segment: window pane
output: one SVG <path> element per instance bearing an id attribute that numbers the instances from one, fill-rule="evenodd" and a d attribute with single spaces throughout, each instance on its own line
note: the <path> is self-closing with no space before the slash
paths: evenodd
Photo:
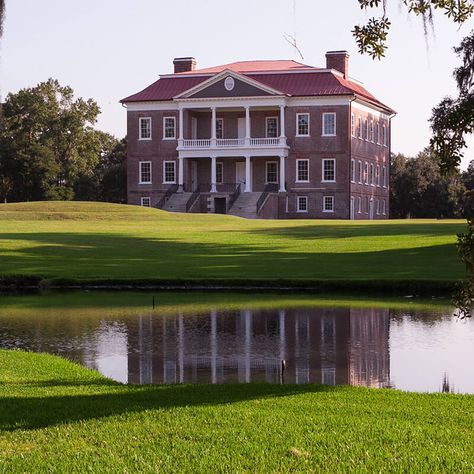
<path id="1" fill-rule="evenodd" d="M 331 159 L 325 159 L 327 160 L 323 160 L 323 180 L 326 181 L 334 181 L 335 179 L 335 160 Z"/>
<path id="2" fill-rule="evenodd" d="M 278 182 L 277 163 L 275 162 L 267 162 L 266 165 L 266 169 L 267 173 L 266 178 L 267 183 L 276 183 Z"/>
<path id="3" fill-rule="evenodd" d="M 308 135 L 309 133 L 309 115 L 307 114 L 299 114 L 298 117 L 298 135 Z"/>
<path id="4" fill-rule="evenodd" d="M 276 117 L 267 117 L 266 122 L 266 137 L 271 138 L 276 138 L 278 135 L 278 122 Z"/>
<path id="5" fill-rule="evenodd" d="M 167 182 L 175 182 L 175 162 L 166 162 L 164 163 L 165 171 L 165 177 L 164 181 Z"/>
<path id="6" fill-rule="evenodd" d="M 165 138 L 174 138 L 175 136 L 175 121 L 174 117 L 167 117 L 166 116 L 164 126 L 165 124 Z"/>
<path id="7" fill-rule="evenodd" d="M 140 166 L 139 170 L 140 180 L 141 183 L 151 183 L 151 163 L 147 162 L 140 162 Z"/>
<path id="8" fill-rule="evenodd" d="M 151 201 L 149 197 L 142 197 L 141 200 L 141 206 L 146 207 L 150 207 L 151 205 Z"/>
<path id="9" fill-rule="evenodd" d="M 224 138 L 223 133 L 223 119 L 217 119 L 216 124 L 216 138 L 218 139 L 222 139 Z"/>
<path id="10" fill-rule="evenodd" d="M 141 118 L 140 121 L 140 139 L 150 139 L 151 137 L 151 119 L 149 118 Z"/>
<path id="11" fill-rule="evenodd" d="M 298 205 L 298 211 L 303 212 L 307 211 L 308 208 L 307 203 L 307 197 L 305 196 L 299 196 L 298 199 L 297 203 Z"/>
<path id="12" fill-rule="evenodd" d="M 308 181 L 309 179 L 309 161 L 307 160 L 298 160 L 297 163 L 298 168 L 297 171 L 297 180 L 300 181 Z"/>
<path id="13" fill-rule="evenodd" d="M 335 133 L 335 126 L 336 114 L 334 113 L 326 113 L 324 114 L 323 115 L 323 134 L 326 135 L 334 135 Z"/>
<path id="14" fill-rule="evenodd" d="M 216 182 L 222 184 L 223 182 L 223 163 L 221 162 L 217 162 L 216 165 Z"/>
<path id="15" fill-rule="evenodd" d="M 334 203 L 334 198 L 331 196 L 324 196 L 323 201 L 323 210 L 327 212 L 331 212 L 333 211 Z"/>

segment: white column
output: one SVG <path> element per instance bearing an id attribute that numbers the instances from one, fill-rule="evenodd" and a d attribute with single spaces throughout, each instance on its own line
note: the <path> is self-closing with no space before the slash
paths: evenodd
<path id="1" fill-rule="evenodd" d="M 246 179 L 245 188 L 244 192 L 250 192 L 252 191 L 251 180 L 251 165 L 250 156 L 246 156 L 245 159 L 245 173 Z"/>
<path id="2" fill-rule="evenodd" d="M 286 192 L 285 183 L 286 179 L 285 170 L 285 156 L 281 155 L 283 156 L 280 156 L 280 185 L 279 192 Z"/>
<path id="3" fill-rule="evenodd" d="M 178 191 L 176 192 L 183 192 L 184 178 L 184 158 L 180 157 L 178 159 Z"/>
<path id="4" fill-rule="evenodd" d="M 216 109 L 217 108 L 213 107 L 211 109 L 212 114 L 211 115 L 211 146 L 216 146 Z"/>
<path id="5" fill-rule="evenodd" d="M 280 109 L 280 143 L 284 145 L 286 145 L 285 125 L 285 106 L 281 104 Z"/>
<path id="6" fill-rule="evenodd" d="M 179 128 L 178 145 L 181 146 L 183 145 L 184 135 L 184 112 L 182 108 L 179 108 Z"/>
<path id="7" fill-rule="evenodd" d="M 250 145 L 250 134 L 251 136 L 250 127 L 250 107 L 246 105 L 245 110 L 245 145 L 248 146 Z"/>
<path id="8" fill-rule="evenodd" d="M 211 187 L 210 192 L 212 193 L 217 192 L 216 185 L 216 156 L 211 156 Z"/>

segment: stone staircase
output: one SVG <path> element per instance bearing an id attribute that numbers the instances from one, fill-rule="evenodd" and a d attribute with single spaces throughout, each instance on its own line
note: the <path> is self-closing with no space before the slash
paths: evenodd
<path id="1" fill-rule="evenodd" d="M 251 192 L 247 193 L 243 192 L 239 196 L 231 208 L 228 212 L 229 215 L 232 215 L 245 218 L 257 218 L 257 213 L 256 204 L 262 193 L 260 192 Z"/>
<path id="2" fill-rule="evenodd" d="M 193 193 L 173 193 L 161 209 L 171 212 L 179 212 L 186 213 L 186 204 Z"/>

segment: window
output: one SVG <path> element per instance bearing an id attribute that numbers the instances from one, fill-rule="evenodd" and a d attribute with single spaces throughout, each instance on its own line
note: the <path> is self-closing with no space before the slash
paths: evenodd
<path id="1" fill-rule="evenodd" d="M 387 134 L 386 127 L 387 126 L 383 125 L 383 145 L 386 146 L 387 146 Z"/>
<path id="2" fill-rule="evenodd" d="M 370 164 L 370 173 L 369 182 L 371 186 L 374 186 L 374 165 L 372 164 Z"/>
<path id="3" fill-rule="evenodd" d="M 362 201 L 361 197 L 358 197 L 358 212 L 359 214 L 362 213 Z"/>
<path id="4" fill-rule="evenodd" d="M 266 137 L 269 138 L 274 138 L 278 137 L 278 117 L 266 117 Z"/>
<path id="5" fill-rule="evenodd" d="M 335 136 L 336 134 L 336 113 L 323 113 L 323 126 L 322 135 L 325 136 Z"/>
<path id="6" fill-rule="evenodd" d="M 380 144 L 380 126 L 379 122 L 377 122 L 376 127 L 376 143 L 379 144 Z"/>
<path id="7" fill-rule="evenodd" d="M 369 122 L 367 118 L 365 121 L 365 140 L 369 141 Z"/>
<path id="8" fill-rule="evenodd" d="M 382 171 L 382 179 L 383 187 L 386 188 L 387 186 L 387 179 L 386 166 L 383 166 Z"/>
<path id="9" fill-rule="evenodd" d="M 216 162 L 216 183 L 218 184 L 222 184 L 223 182 L 223 162 Z"/>
<path id="10" fill-rule="evenodd" d="M 151 120 L 150 116 L 145 118 L 139 118 L 139 139 L 142 140 L 151 140 L 152 136 L 151 135 Z"/>
<path id="11" fill-rule="evenodd" d="M 300 113 L 296 115 L 297 119 L 297 136 L 309 136 L 309 114 L 307 113 Z"/>
<path id="12" fill-rule="evenodd" d="M 365 214 L 368 214 L 369 206 L 369 199 L 366 195 L 365 202 Z"/>
<path id="13" fill-rule="evenodd" d="M 375 138 L 374 125 L 373 121 L 371 121 L 371 125 L 370 138 L 372 142 L 375 142 Z"/>
<path id="14" fill-rule="evenodd" d="M 140 200 L 140 205 L 144 207 L 151 207 L 151 198 L 149 197 L 141 197 Z"/>
<path id="15" fill-rule="evenodd" d="M 363 176 L 362 161 L 359 160 L 358 163 L 358 180 L 359 184 L 362 184 L 363 182 Z"/>
<path id="16" fill-rule="evenodd" d="M 296 160 L 297 166 L 297 182 L 308 182 L 309 180 L 309 160 L 305 159 L 298 159 Z"/>
<path id="17" fill-rule="evenodd" d="M 176 129 L 175 124 L 176 120 L 175 117 L 164 117 L 163 120 L 163 127 L 164 131 L 163 135 L 163 139 L 175 139 L 176 135 Z"/>
<path id="18" fill-rule="evenodd" d="M 362 128 L 362 119 L 360 115 L 358 118 L 358 138 L 362 139 L 362 133 L 363 135 Z"/>
<path id="19" fill-rule="evenodd" d="M 376 165 L 376 186 L 379 187 L 380 187 L 380 165 Z"/>
<path id="20" fill-rule="evenodd" d="M 275 161 L 267 161 L 266 164 L 266 183 L 277 183 L 278 181 L 278 163 Z"/>
<path id="21" fill-rule="evenodd" d="M 376 214 L 379 215 L 380 215 L 380 206 L 378 198 L 376 201 Z"/>
<path id="22" fill-rule="evenodd" d="M 351 115 L 351 136 L 355 137 L 355 115 L 353 112 Z"/>
<path id="23" fill-rule="evenodd" d="M 175 162 L 173 161 L 164 161 L 163 166 L 163 183 L 166 184 L 175 183 L 176 179 L 175 178 Z"/>
<path id="24" fill-rule="evenodd" d="M 139 184 L 150 184 L 152 183 L 151 162 L 152 161 L 142 161 L 140 162 L 139 163 Z"/>
<path id="25" fill-rule="evenodd" d="M 323 212 L 334 212 L 334 197 L 332 196 L 323 196 Z"/>
<path id="26" fill-rule="evenodd" d="M 385 215 L 386 215 L 386 201 L 384 200 L 382 200 L 382 214 Z"/>
<path id="27" fill-rule="evenodd" d="M 322 181 L 325 182 L 335 182 L 335 159 L 323 159 L 323 170 Z"/>
<path id="28" fill-rule="evenodd" d="M 368 162 L 365 162 L 365 171 L 364 169 L 365 175 L 365 185 L 368 185 L 369 183 L 369 166 Z"/>
<path id="29" fill-rule="evenodd" d="M 351 182 L 355 182 L 355 160 L 353 159 L 351 159 Z"/>
<path id="30" fill-rule="evenodd" d="M 308 212 L 308 200 L 307 196 L 298 196 L 297 199 L 297 212 Z"/>
<path id="31" fill-rule="evenodd" d="M 216 139 L 223 139 L 224 137 L 224 120 L 223 118 L 219 118 L 217 119 L 216 120 Z"/>

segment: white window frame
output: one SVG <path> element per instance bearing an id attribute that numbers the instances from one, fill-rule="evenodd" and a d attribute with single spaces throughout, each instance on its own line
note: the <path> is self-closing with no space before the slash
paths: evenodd
<path id="1" fill-rule="evenodd" d="M 369 122 L 368 118 L 366 118 L 365 123 L 365 140 L 368 141 L 369 141 Z"/>
<path id="2" fill-rule="evenodd" d="M 297 159 L 296 162 L 296 178 L 295 182 L 298 183 L 307 183 L 311 180 L 309 178 L 310 174 L 309 167 L 310 169 L 309 163 L 309 159 Z M 300 180 L 299 177 L 299 163 L 301 162 L 307 162 L 307 170 L 308 178 L 305 180 Z"/>
<path id="3" fill-rule="evenodd" d="M 300 213 L 308 213 L 308 196 L 297 196 L 296 200 L 297 206 L 297 212 Z M 300 206 L 300 199 L 304 200 L 306 204 L 305 205 L 306 208 L 305 209 L 301 209 Z"/>
<path id="4" fill-rule="evenodd" d="M 140 206 L 145 207 L 151 207 L 151 199 L 148 195 L 148 197 L 141 197 L 140 200 Z M 148 200 L 148 205 L 146 205 L 144 204 L 145 200 Z"/>
<path id="5" fill-rule="evenodd" d="M 364 183 L 367 187 L 369 184 L 369 164 L 366 160 L 364 167 L 365 177 L 365 183 Z"/>
<path id="6" fill-rule="evenodd" d="M 374 181 L 375 176 L 374 174 L 375 172 L 375 168 L 373 163 L 371 163 L 370 166 L 370 181 L 369 179 L 370 186 L 375 186 L 375 179 Z"/>
<path id="7" fill-rule="evenodd" d="M 380 144 L 380 124 L 381 123 L 377 122 L 376 127 L 377 140 L 376 141 L 377 144 Z"/>
<path id="8" fill-rule="evenodd" d="M 297 113 L 296 116 L 296 137 L 309 137 L 310 135 L 310 114 L 307 112 L 303 112 L 305 113 Z M 300 134 L 299 131 L 299 117 L 301 116 L 307 116 L 308 120 L 308 130 L 307 134 Z"/>
<path id="9" fill-rule="evenodd" d="M 321 181 L 325 183 L 332 183 L 336 182 L 336 160 L 333 158 L 327 158 L 322 160 L 322 177 Z M 334 164 L 334 179 L 332 180 L 326 180 L 324 177 L 325 165 L 324 167 L 326 161 L 332 161 Z"/>
<path id="10" fill-rule="evenodd" d="M 152 162 L 148 160 L 149 161 L 139 161 L 139 184 L 152 184 Z M 149 164 L 150 166 L 150 180 L 148 181 L 143 181 L 142 176 L 143 172 L 142 171 L 142 165 L 144 164 Z"/>
<path id="11" fill-rule="evenodd" d="M 163 140 L 175 140 L 176 138 L 176 117 L 172 116 L 164 116 L 163 119 Z M 166 137 L 166 120 L 172 120 L 173 122 L 173 129 L 174 133 L 172 137 Z"/>
<path id="12" fill-rule="evenodd" d="M 376 215 L 380 215 L 380 200 L 378 199 L 376 199 Z"/>
<path id="13" fill-rule="evenodd" d="M 268 138 L 278 138 L 279 134 L 279 117 L 277 116 L 269 116 L 265 117 L 265 137 Z M 269 137 L 268 134 L 268 121 L 271 119 L 275 119 L 276 121 L 276 133 L 275 137 Z"/>
<path id="14" fill-rule="evenodd" d="M 387 146 L 387 129 L 384 123 L 383 125 L 383 129 L 382 127 L 383 133 L 383 146 Z"/>
<path id="15" fill-rule="evenodd" d="M 354 183 L 356 182 L 355 179 L 356 172 L 355 167 L 355 159 L 351 159 L 351 182 Z"/>
<path id="16" fill-rule="evenodd" d="M 363 184 L 363 165 L 361 160 L 358 160 L 358 182 L 359 184 Z"/>
<path id="17" fill-rule="evenodd" d="M 365 214 L 369 214 L 369 198 L 367 195 L 365 198 Z"/>
<path id="18" fill-rule="evenodd" d="M 356 136 L 355 123 L 355 115 L 353 112 L 351 115 L 351 136 L 354 137 Z"/>
<path id="19" fill-rule="evenodd" d="M 322 115 L 322 136 L 325 137 L 331 137 L 336 136 L 337 132 L 337 116 L 335 112 L 324 112 Z M 334 133 L 325 133 L 326 124 L 325 121 L 327 116 L 334 116 Z"/>
<path id="20" fill-rule="evenodd" d="M 219 139 L 224 139 L 224 119 L 222 118 L 217 118 L 216 121 L 216 138 Z M 221 124 L 221 128 L 222 136 L 220 137 L 218 137 L 218 128 L 217 124 L 219 123 Z"/>
<path id="21" fill-rule="evenodd" d="M 359 139 L 363 139 L 363 123 L 362 118 L 359 114 L 358 119 L 358 137 Z"/>
<path id="22" fill-rule="evenodd" d="M 375 132 L 374 123 L 372 119 L 371 122 L 371 142 L 374 143 L 375 143 Z"/>
<path id="23" fill-rule="evenodd" d="M 265 184 L 278 184 L 279 172 L 279 166 L 278 161 L 266 161 L 265 164 Z M 268 165 L 271 164 L 275 164 L 276 166 L 276 177 L 275 181 L 268 181 Z"/>
<path id="24" fill-rule="evenodd" d="M 163 184 L 176 184 L 176 161 L 172 160 L 167 160 L 163 161 Z M 166 178 L 166 165 L 167 163 L 171 163 L 173 164 L 174 174 L 174 180 L 172 181 L 167 181 Z"/>
<path id="25" fill-rule="evenodd" d="M 362 199 L 359 195 L 358 200 L 358 214 L 361 214 L 362 212 Z"/>
<path id="26" fill-rule="evenodd" d="M 139 140 L 142 141 L 148 141 L 152 140 L 152 118 L 150 117 L 140 117 L 139 120 Z M 147 121 L 149 122 L 149 126 L 150 136 L 148 137 L 142 137 L 142 122 L 145 122 L 143 121 Z"/>
<path id="27" fill-rule="evenodd" d="M 216 184 L 223 184 L 224 180 L 224 163 L 221 161 L 217 161 L 216 164 Z M 220 172 L 221 178 L 219 181 L 218 177 L 219 175 L 218 170 L 219 166 L 221 169 L 221 174 Z"/>
<path id="28" fill-rule="evenodd" d="M 334 201 L 334 196 L 323 196 L 323 213 L 334 213 L 334 205 L 335 199 Z M 330 199 L 332 204 L 331 205 L 331 209 L 327 209 L 326 206 L 326 199 Z"/>
<path id="29" fill-rule="evenodd" d="M 384 198 L 382 201 L 382 215 L 386 215 L 386 202 Z"/>
<path id="30" fill-rule="evenodd" d="M 382 182 L 383 188 L 387 188 L 387 167 L 384 165 L 382 168 L 382 177 L 383 175 Z"/>
<path id="31" fill-rule="evenodd" d="M 375 178 L 376 186 L 379 187 L 380 187 L 380 166 L 378 163 L 376 166 L 375 174 Z"/>

